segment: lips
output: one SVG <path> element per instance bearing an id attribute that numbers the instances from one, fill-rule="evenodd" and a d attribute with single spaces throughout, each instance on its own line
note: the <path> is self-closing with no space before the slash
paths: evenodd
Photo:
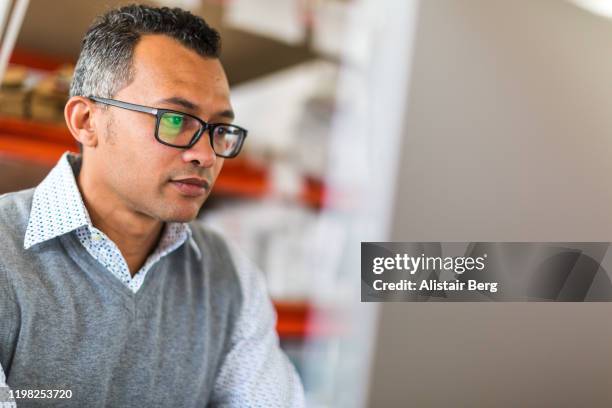
<path id="1" fill-rule="evenodd" d="M 210 186 L 207 180 L 195 177 L 189 177 L 191 178 L 174 179 L 169 182 L 176 188 L 184 195 L 191 197 L 197 197 L 205 194 L 209 190 Z"/>

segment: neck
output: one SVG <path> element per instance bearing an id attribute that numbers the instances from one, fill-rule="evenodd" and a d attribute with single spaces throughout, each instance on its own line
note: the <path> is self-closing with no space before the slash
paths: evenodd
<path id="1" fill-rule="evenodd" d="M 148 256 L 157 246 L 164 224 L 160 221 L 127 208 L 113 193 L 106 190 L 101 182 L 96 182 L 88 176 L 84 166 L 78 175 L 78 183 L 84 203 L 94 226 L 103 232 L 116 244 L 127 263 L 131 277 L 142 267 Z"/>

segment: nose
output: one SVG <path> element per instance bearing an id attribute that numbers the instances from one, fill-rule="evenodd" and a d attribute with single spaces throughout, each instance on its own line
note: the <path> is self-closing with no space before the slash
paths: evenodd
<path id="1" fill-rule="evenodd" d="M 182 155 L 184 162 L 190 162 L 199 167 L 209 168 L 215 164 L 217 158 L 211 145 L 209 131 L 207 128 L 193 147 L 185 149 Z"/>

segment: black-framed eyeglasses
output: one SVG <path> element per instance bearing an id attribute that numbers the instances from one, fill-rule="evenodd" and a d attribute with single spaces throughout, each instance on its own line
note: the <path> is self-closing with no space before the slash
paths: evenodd
<path id="1" fill-rule="evenodd" d="M 232 158 L 237 156 L 241 149 L 247 134 L 247 130 L 238 126 L 224 123 L 208 123 L 193 115 L 175 110 L 156 108 L 100 97 L 88 96 L 88 98 L 96 102 L 129 110 L 150 114 L 156 116 L 155 137 L 158 142 L 172 147 L 185 149 L 190 148 L 196 144 L 204 133 L 208 130 L 211 146 L 217 156 L 225 158 Z"/>

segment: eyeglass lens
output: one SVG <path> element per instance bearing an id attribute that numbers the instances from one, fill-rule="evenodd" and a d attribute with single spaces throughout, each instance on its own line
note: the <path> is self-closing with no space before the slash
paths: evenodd
<path id="1" fill-rule="evenodd" d="M 188 146 L 195 135 L 200 131 L 201 125 L 196 119 L 189 116 L 178 113 L 170 112 L 164 112 L 160 118 L 158 130 L 158 138 L 164 142 L 176 146 Z M 212 146 L 216 154 L 223 156 L 232 156 L 240 146 L 241 139 L 243 135 L 243 131 L 239 128 L 229 125 L 216 125 L 212 131 Z"/>

